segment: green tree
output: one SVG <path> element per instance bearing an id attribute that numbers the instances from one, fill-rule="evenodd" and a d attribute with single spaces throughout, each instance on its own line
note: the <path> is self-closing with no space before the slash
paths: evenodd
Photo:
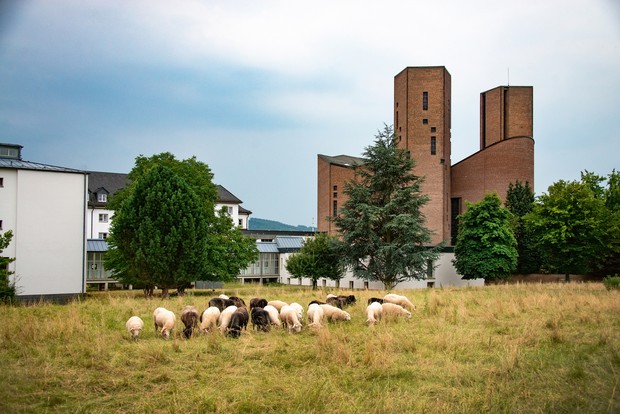
<path id="1" fill-rule="evenodd" d="M 312 279 L 313 289 L 317 289 L 317 282 L 319 278 L 324 277 L 333 280 L 340 280 L 344 273 L 344 269 L 340 261 L 340 256 L 338 250 L 338 241 L 336 237 L 323 233 L 317 233 L 314 238 L 308 239 L 305 241 L 299 253 L 293 254 L 288 260 L 286 266 L 287 271 L 297 278 L 306 277 Z"/>
<path id="2" fill-rule="evenodd" d="M 508 188 L 505 206 L 514 216 L 513 225 L 513 230 L 517 245 L 518 258 L 516 272 L 522 274 L 534 273 L 540 271 L 541 260 L 537 251 L 533 246 L 532 238 L 525 225 L 524 216 L 532 210 L 535 200 L 535 195 L 528 182 L 524 184 L 517 180 L 515 184 L 510 183 Z"/>
<path id="3" fill-rule="evenodd" d="M 339 212 L 338 216 L 332 218 L 342 235 L 341 254 L 345 264 L 351 268 L 355 276 L 363 279 L 382 282 L 388 290 L 403 281 L 413 279 L 425 279 L 429 265 L 438 258 L 441 245 L 430 248 L 431 238 L 431 231 L 425 227 L 425 218 L 420 210 L 428 201 L 428 196 L 422 194 L 419 187 L 423 179 L 413 174 L 414 161 L 408 157 L 407 152 L 397 147 L 397 139 L 391 126 L 386 125 L 383 130 L 378 132 L 374 144 L 366 148 L 364 154 L 365 164 L 356 170 L 356 178 L 345 185 L 344 193 L 348 198 Z"/>
<path id="4" fill-rule="evenodd" d="M 180 287 L 199 279 L 206 271 L 209 258 L 207 254 L 208 232 L 208 224 L 200 198 L 186 182 L 166 166 L 154 166 L 135 185 L 131 194 L 121 205 L 112 223 L 108 241 L 113 260 L 106 264 L 116 265 L 122 263 L 120 267 L 110 268 L 124 283 L 135 283 L 161 287 L 163 296 L 167 298 L 169 289 Z"/>
<path id="5" fill-rule="evenodd" d="M 258 257 L 258 251 L 254 240 L 244 236 L 240 229 L 233 225 L 232 221 L 224 209 L 218 212 L 214 211 L 217 198 L 217 188 L 212 181 L 213 175 L 208 165 L 199 161 L 194 157 L 183 160 L 177 160 L 169 151 L 149 157 L 140 156 L 136 158 L 136 163 L 129 175 L 130 182 L 125 188 L 119 191 L 111 198 L 109 207 L 115 211 L 113 223 L 121 219 L 124 212 L 122 206 L 133 194 L 137 185 L 148 175 L 153 168 L 164 166 L 172 171 L 189 185 L 198 198 L 200 204 L 197 208 L 203 213 L 207 223 L 204 232 L 207 241 L 204 246 L 208 260 L 196 280 L 211 280 L 228 281 L 238 275 L 241 269 L 246 267 Z M 115 253 L 111 249 L 106 256 L 106 268 L 114 269 L 116 274 L 121 275 L 126 282 L 145 288 L 145 294 L 151 294 L 154 285 L 147 282 L 149 277 L 139 277 L 135 272 L 129 272 L 126 265 L 127 256 Z M 181 294 L 191 281 L 186 281 L 176 286 Z M 112 241 L 118 242 L 119 234 L 114 238 L 111 233 Z"/>
<path id="6" fill-rule="evenodd" d="M 555 271 L 565 274 L 567 281 L 570 273 L 585 274 L 592 270 L 592 263 L 609 254 L 609 247 L 610 229 L 606 226 L 607 210 L 605 203 L 598 191 L 592 188 L 593 180 L 589 177 L 581 182 L 575 181 L 568 182 L 561 180 L 553 184 L 548 188 L 548 192 L 541 195 L 536 202 L 532 211 L 525 216 L 526 225 L 532 234 L 535 246 L 540 252 L 545 263 L 549 266 L 551 271 Z"/>
<path id="7" fill-rule="evenodd" d="M 512 224 L 512 215 L 508 209 L 502 207 L 500 198 L 496 193 L 486 194 L 479 203 L 467 203 L 467 210 L 459 216 L 459 230 L 455 247 L 455 258 L 453 262 L 458 273 L 465 279 L 485 278 L 485 281 L 506 279 L 515 269 L 517 264 L 517 243 L 513 233 Z"/>
<path id="8" fill-rule="evenodd" d="M 0 302 L 10 303 L 14 302 L 16 294 L 16 288 L 15 283 L 10 281 L 10 275 L 14 273 L 14 272 L 8 270 L 8 265 L 13 262 L 15 258 L 4 257 L 0 255 Z M 9 246 L 13 236 L 12 230 L 7 230 L 4 234 L 0 234 L 0 253 Z"/>

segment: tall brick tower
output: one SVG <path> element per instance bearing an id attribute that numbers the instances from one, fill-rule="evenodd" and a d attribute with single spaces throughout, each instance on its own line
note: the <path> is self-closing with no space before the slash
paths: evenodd
<path id="1" fill-rule="evenodd" d="M 517 137 L 525 137 L 532 138 L 533 134 L 533 88 L 529 86 L 500 86 L 480 94 L 480 151 L 498 142 Z"/>
<path id="2" fill-rule="evenodd" d="M 451 229 L 450 211 L 451 183 L 450 173 L 451 159 L 451 76 L 445 67 L 407 67 L 394 77 L 394 126 L 396 136 L 400 139 L 399 146 L 408 151 L 416 163 L 414 173 L 426 177 L 421 190 L 430 197 L 430 201 L 423 209 L 427 227 L 434 231 L 432 243 L 435 244 L 450 239 Z"/>

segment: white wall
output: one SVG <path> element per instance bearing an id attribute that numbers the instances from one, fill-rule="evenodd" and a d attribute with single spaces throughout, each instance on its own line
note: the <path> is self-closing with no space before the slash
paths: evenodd
<path id="1" fill-rule="evenodd" d="M 86 229 L 87 238 L 92 239 L 99 239 L 99 233 L 106 233 L 109 235 L 110 231 L 110 227 L 114 213 L 114 210 L 108 210 L 100 208 L 88 208 L 86 215 Z M 99 214 L 108 214 L 108 222 L 99 222 Z"/>
<path id="2" fill-rule="evenodd" d="M 16 175 L 14 199 L 16 200 L 14 238 L 11 244 L 12 250 L 14 276 L 17 281 L 18 295 L 72 294 L 85 292 L 85 216 L 87 189 L 87 176 L 83 174 L 26 170 L 17 170 Z"/>

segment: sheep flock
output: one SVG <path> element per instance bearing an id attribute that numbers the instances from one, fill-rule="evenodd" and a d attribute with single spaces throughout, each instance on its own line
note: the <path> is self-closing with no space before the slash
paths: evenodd
<path id="1" fill-rule="evenodd" d="M 189 339 L 194 336 L 218 333 L 231 338 L 238 338 L 247 331 L 249 324 L 251 330 L 259 332 L 268 332 L 274 329 L 284 329 L 292 334 L 298 333 L 305 329 L 319 329 L 331 323 L 346 323 L 352 320 L 352 315 L 345 308 L 356 304 L 356 296 L 327 294 L 325 301 L 311 300 L 306 307 L 296 302 L 288 303 L 278 299 L 253 298 L 249 300 L 249 308 L 241 297 L 222 295 L 210 299 L 205 309 L 201 313 L 195 306 L 187 305 L 178 312 L 183 325 L 182 331 L 185 338 Z M 411 318 L 416 306 L 405 296 L 394 294 L 388 294 L 381 298 L 371 297 L 368 301 L 364 312 L 365 324 L 372 326 L 384 320 L 403 318 Z M 177 316 L 174 312 L 163 307 L 157 307 L 152 315 L 155 334 L 167 340 L 172 336 L 177 324 Z M 131 340 L 137 340 L 144 326 L 143 320 L 135 314 L 129 318 L 125 325 Z"/>

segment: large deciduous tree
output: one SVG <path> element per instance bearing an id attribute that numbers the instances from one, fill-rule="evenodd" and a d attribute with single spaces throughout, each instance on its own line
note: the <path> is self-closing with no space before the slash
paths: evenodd
<path id="1" fill-rule="evenodd" d="M 583 182 L 573 181 L 568 182 L 561 180 L 553 184 L 548 188 L 548 192 L 541 195 L 536 202 L 532 211 L 525 216 L 526 224 L 532 233 L 535 246 L 540 252 L 549 270 L 565 274 L 567 279 L 571 273 L 586 274 L 592 270 L 592 263 L 599 261 L 609 254 L 609 246 L 612 228 L 608 227 L 608 210 L 601 195 L 595 187 L 593 177 L 584 177 Z"/>
<path id="2" fill-rule="evenodd" d="M 485 278 L 485 281 L 506 279 L 513 272 L 517 264 L 517 243 L 513 233 L 512 224 L 512 214 L 507 209 L 502 207 L 500 197 L 495 193 L 488 194 L 478 203 L 469 203 L 466 211 L 459 216 L 459 230 L 455 247 L 455 258 L 453 262 L 458 273 L 465 279 Z"/>
<path id="3" fill-rule="evenodd" d="M 505 206 L 514 216 L 513 227 L 514 235 L 517 242 L 518 261 L 517 262 L 516 272 L 522 274 L 534 273 L 539 271 L 541 264 L 540 256 L 534 247 L 532 238 L 525 225 L 524 216 L 532 210 L 535 202 L 535 195 L 528 182 L 523 183 L 518 180 L 514 183 L 510 183 L 508 188 Z"/>
<path id="4" fill-rule="evenodd" d="M 374 144 L 366 148 L 364 154 L 365 164 L 356 170 L 356 178 L 345 185 L 344 193 L 348 198 L 336 217 L 332 218 L 342 236 L 341 253 L 344 261 L 352 269 L 355 276 L 366 280 L 382 282 L 388 290 L 405 280 L 426 278 L 428 267 L 439 257 L 439 247 L 429 247 L 431 240 L 431 232 L 425 225 L 425 218 L 420 210 L 428 201 L 428 197 L 420 192 L 422 178 L 413 174 L 414 161 L 410 159 L 406 151 L 398 148 L 397 139 L 391 126 L 386 125 L 383 130 L 378 132 Z"/>
<path id="5" fill-rule="evenodd" d="M 306 277 L 312 279 L 313 289 L 317 288 L 317 280 L 322 277 L 334 280 L 340 280 L 344 274 L 344 270 L 338 250 L 338 241 L 336 237 L 323 233 L 317 233 L 314 237 L 306 240 L 298 253 L 292 255 L 288 260 L 286 266 L 287 271 L 297 278 Z"/>
<path id="6" fill-rule="evenodd" d="M 164 166 L 176 174 L 194 192 L 199 202 L 195 208 L 205 217 L 206 224 L 203 230 L 206 241 L 203 245 L 206 262 L 195 274 L 197 280 L 228 281 L 238 275 L 240 270 L 257 259 L 258 253 L 254 240 L 244 236 L 239 228 L 234 225 L 224 209 L 216 213 L 217 188 L 212 181 L 213 175 L 208 165 L 199 161 L 194 157 L 179 161 L 170 153 L 166 152 L 148 157 L 140 156 L 136 158 L 136 165 L 129 174 L 130 183 L 112 197 L 109 206 L 115 211 L 110 238 L 112 247 L 106 256 L 106 268 L 113 269 L 115 273 L 122 276 L 124 281 L 144 287 L 148 293 L 155 285 L 146 274 L 140 273 L 140 269 L 134 268 L 129 271 L 127 259 L 132 256 L 122 256 L 114 252 L 115 243 L 122 243 L 120 237 L 128 237 L 132 234 L 122 234 L 117 230 L 114 235 L 114 223 L 122 219 L 127 210 L 122 207 L 134 194 L 137 186 L 147 177 L 154 168 Z M 191 281 L 180 281 L 176 287 L 181 294 Z M 174 200 L 162 199 L 165 204 Z"/>
<path id="7" fill-rule="evenodd" d="M 126 283 L 135 283 L 149 287 L 156 286 L 161 287 L 163 296 L 168 296 L 169 289 L 180 287 L 199 279 L 206 271 L 209 258 L 207 252 L 209 236 L 207 219 L 201 200 L 191 187 L 181 178 L 167 167 L 158 165 L 150 169 L 133 187 L 133 191 L 121 205 L 114 217 L 108 242 L 111 248 L 109 252 L 111 259 L 106 264 Z"/>

